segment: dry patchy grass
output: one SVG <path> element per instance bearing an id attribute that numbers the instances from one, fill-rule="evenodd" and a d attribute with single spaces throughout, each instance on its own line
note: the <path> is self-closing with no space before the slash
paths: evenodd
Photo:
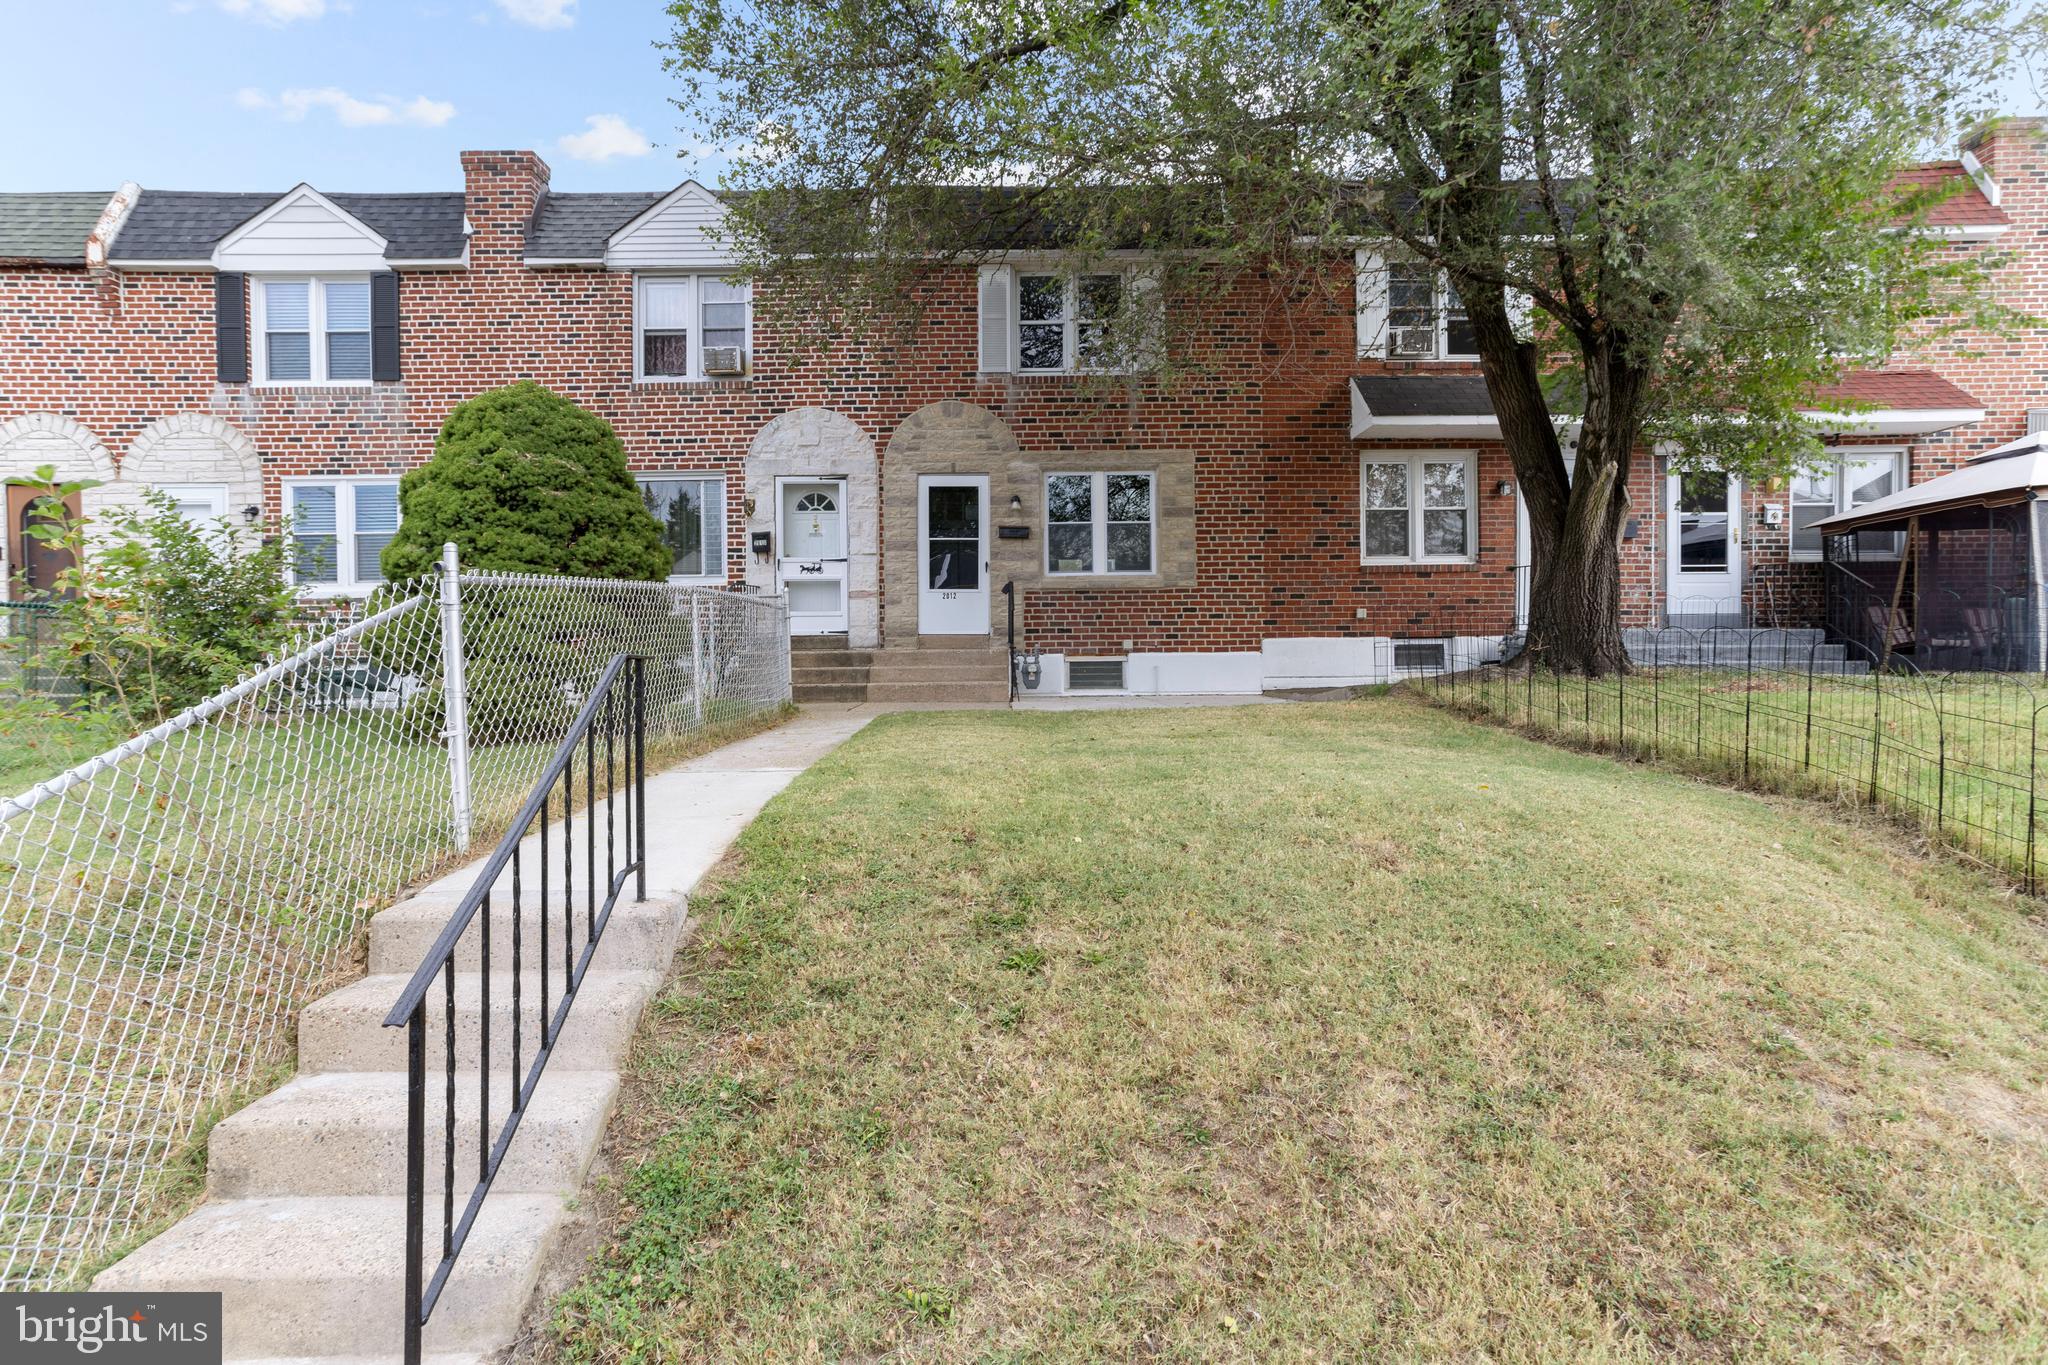
<path id="1" fill-rule="evenodd" d="M 640 1041 L 613 1146 L 607 1244 L 555 1311 L 556 1353 L 573 1359 L 1640 1359 L 2037 1359 L 2048 1353 L 2048 945 L 2026 905 L 1964 867 L 1920 860 L 1825 812 L 1541 746 L 1402 701 L 1219 711 L 903 715 L 880 720 L 771 804 L 697 908 L 702 927 Z"/>

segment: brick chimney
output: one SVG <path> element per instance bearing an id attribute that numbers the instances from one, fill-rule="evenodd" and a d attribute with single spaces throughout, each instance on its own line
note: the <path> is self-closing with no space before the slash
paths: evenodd
<path id="1" fill-rule="evenodd" d="M 550 185 L 550 168 L 535 152 L 524 150 L 466 151 L 461 154 L 465 185 L 465 213 L 471 230 L 470 255 L 472 268 L 506 263 L 517 264 L 523 257 L 527 227 Z"/>
<path id="2" fill-rule="evenodd" d="M 1962 144 L 1967 166 L 1972 158 L 1997 187 L 2000 207 L 2017 222 L 2023 218 L 2037 216 L 2048 195 L 2048 121 L 2038 117 L 2013 117 L 1990 121 L 1965 137 Z"/>

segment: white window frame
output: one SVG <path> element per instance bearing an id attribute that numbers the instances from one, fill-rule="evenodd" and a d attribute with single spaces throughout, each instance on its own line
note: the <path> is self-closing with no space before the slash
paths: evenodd
<path id="1" fill-rule="evenodd" d="M 1907 449 L 1899 446 L 1839 446 L 1830 452 L 1833 495 L 1828 516 L 1853 510 L 1849 500 L 1851 493 L 1845 467 L 1851 462 L 1872 463 L 1888 458 L 1893 463 L 1894 491 L 1902 491 L 1907 485 Z M 1821 546 L 1807 551 L 1798 547 L 1796 518 L 1798 506 L 1821 506 L 1816 502 L 1804 502 L 1798 498 L 1796 477 L 1787 486 L 1787 517 L 1786 528 L 1788 561 L 1798 563 L 1820 563 L 1825 558 L 1825 536 Z M 1873 553 L 1860 556 L 1870 561 L 1897 558 L 1896 554 Z"/>
<path id="2" fill-rule="evenodd" d="M 210 529 L 229 515 L 229 486 L 223 483 L 203 484 L 155 484 L 150 486 L 159 493 L 181 503 L 207 502 L 213 509 L 208 517 L 196 522 L 187 515 L 186 520 L 200 529 Z"/>
<path id="3" fill-rule="evenodd" d="M 1477 452 L 1467 450 L 1386 451 L 1368 450 L 1361 452 L 1358 480 L 1358 519 L 1360 564 L 1365 565 L 1425 564 L 1475 564 L 1479 547 L 1479 496 L 1477 486 Z M 1463 464 L 1465 472 L 1466 549 L 1457 555 L 1428 555 L 1423 553 L 1424 510 L 1451 510 L 1455 509 L 1424 509 L 1422 471 L 1425 464 Z M 1376 464 L 1407 466 L 1407 553 L 1400 555 L 1372 555 L 1367 553 L 1366 515 L 1367 511 L 1366 467 Z"/>
<path id="4" fill-rule="evenodd" d="M 1435 269 L 1431 303 L 1434 343 L 1428 356 L 1395 356 L 1392 349 L 1391 280 L 1393 267 L 1428 268 L 1425 264 L 1392 252 L 1359 249 L 1353 262 L 1357 278 L 1357 352 L 1360 356 L 1414 364 L 1445 363 L 1470 364 L 1481 361 L 1477 352 L 1454 352 L 1449 349 L 1452 292 L 1446 271 Z M 1518 295 L 1510 291 L 1510 306 L 1512 315 Z M 1461 304 L 1458 312 L 1469 319 Z"/>
<path id="5" fill-rule="evenodd" d="M 371 303 L 370 325 L 365 332 L 371 339 L 373 375 L 358 379 L 328 379 L 327 372 L 325 284 L 358 283 L 371 288 L 372 275 L 365 273 L 335 273 L 331 274 L 296 274 L 252 275 L 251 346 L 255 387 L 324 387 L 355 388 L 370 387 L 374 382 L 374 294 Z M 274 284 L 305 283 L 308 288 L 309 378 L 273 380 L 269 376 L 268 335 L 268 289 Z"/>
<path id="6" fill-rule="evenodd" d="M 1081 363 L 1079 338 L 1083 322 L 1101 323 L 1105 319 L 1079 317 L 1081 281 L 1086 278 L 1109 278 L 1118 280 L 1122 298 L 1127 300 L 1133 287 L 1133 272 L 1124 270 L 1069 270 L 1052 267 L 1020 265 L 1015 271 L 1013 300 L 1017 315 L 1013 322 L 1013 354 L 1016 360 L 1016 373 L 1024 375 L 1058 375 L 1116 373 L 1123 367 L 1097 367 Z M 1055 277 L 1062 281 L 1061 316 L 1056 320 L 1027 320 L 1022 317 L 1022 300 L 1025 278 Z M 1062 328 L 1062 365 L 1050 368 L 1029 368 L 1024 365 L 1024 328 L 1058 325 Z"/>
<path id="7" fill-rule="evenodd" d="M 284 513 L 288 534 L 294 530 L 297 490 L 306 487 L 332 487 L 336 489 L 336 582 L 299 585 L 296 570 L 296 553 L 287 564 L 287 572 L 293 584 L 312 596 L 363 596 L 387 582 L 381 575 L 374 579 L 359 578 L 356 572 L 357 538 L 359 534 L 356 513 L 356 489 L 367 486 L 387 486 L 396 491 L 400 482 L 397 476 L 307 476 L 283 480 Z M 398 522 L 402 526 L 402 507 Z"/>
<path id="8" fill-rule="evenodd" d="M 686 585 L 722 585 L 727 582 L 729 553 L 727 540 L 730 530 L 730 511 L 727 501 L 729 490 L 728 480 L 723 473 L 687 470 L 640 470 L 633 474 L 637 486 L 658 482 L 692 482 L 717 486 L 716 539 L 707 532 L 703 542 L 707 552 L 715 545 L 718 563 L 716 572 L 708 570 L 697 575 L 669 575 L 667 582 Z M 708 507 L 705 513 L 706 522 L 711 521 Z"/>
<path id="9" fill-rule="evenodd" d="M 1047 577 L 1074 578 L 1101 577 L 1146 577 L 1158 575 L 1159 482 L 1155 470 L 1047 470 L 1041 485 L 1045 508 L 1043 570 Z M 1142 569 L 1110 569 L 1107 483 L 1112 477 L 1145 479 L 1148 486 L 1149 567 Z M 1055 569 L 1052 557 L 1050 482 L 1053 478 L 1085 477 L 1091 480 L 1090 522 L 1091 568 L 1086 570 Z"/>
<path id="10" fill-rule="evenodd" d="M 755 312 L 752 283 L 718 271 L 640 271 L 633 275 L 632 367 L 635 384 L 668 384 L 718 382 L 753 377 L 755 346 Z M 685 375 L 649 375 L 645 369 L 645 330 L 643 324 L 643 307 L 646 283 L 651 281 L 684 282 L 688 285 L 685 332 L 688 355 Z M 704 370 L 703 280 L 724 280 L 747 288 L 743 375 L 707 375 Z"/>

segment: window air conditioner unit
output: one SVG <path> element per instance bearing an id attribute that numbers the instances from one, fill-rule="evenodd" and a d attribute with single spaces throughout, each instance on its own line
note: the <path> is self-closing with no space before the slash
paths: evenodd
<path id="1" fill-rule="evenodd" d="M 1428 358 L 1434 356 L 1436 349 L 1435 327 L 1397 327 L 1391 329 L 1389 355 L 1394 358 Z"/>
<path id="2" fill-rule="evenodd" d="M 704 367 L 706 375 L 717 376 L 734 376 L 746 374 L 744 348 L 736 346 L 705 347 L 704 354 Z"/>

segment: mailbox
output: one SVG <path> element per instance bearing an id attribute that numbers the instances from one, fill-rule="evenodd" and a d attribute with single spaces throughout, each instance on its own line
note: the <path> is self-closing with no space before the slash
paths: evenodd
<path id="1" fill-rule="evenodd" d="M 751 533 L 751 542 L 752 552 L 757 556 L 765 558 L 772 554 L 772 532 L 767 530 L 759 530 Z"/>

